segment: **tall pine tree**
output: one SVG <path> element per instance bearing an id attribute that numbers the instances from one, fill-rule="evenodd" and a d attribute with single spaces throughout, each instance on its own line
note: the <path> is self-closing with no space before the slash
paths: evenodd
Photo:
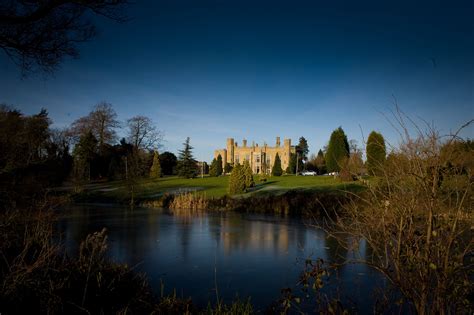
<path id="1" fill-rule="evenodd" d="M 330 172 L 339 172 L 341 169 L 341 164 L 344 159 L 349 157 L 349 151 L 350 153 L 349 144 L 347 138 L 342 128 L 340 127 L 333 131 L 330 138 L 325 158 L 326 162 L 327 170 Z"/>
<path id="2" fill-rule="evenodd" d="M 192 150 L 193 148 L 190 144 L 190 139 L 191 138 L 187 137 L 185 143 L 183 143 L 184 149 L 179 151 L 178 165 L 177 166 L 179 176 L 187 178 L 192 178 L 196 177 L 197 173 L 197 162 L 194 158 L 192 154 Z"/>

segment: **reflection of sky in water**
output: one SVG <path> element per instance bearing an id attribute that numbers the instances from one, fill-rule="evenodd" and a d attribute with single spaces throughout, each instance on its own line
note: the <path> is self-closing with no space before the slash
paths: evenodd
<path id="1" fill-rule="evenodd" d="M 124 262 L 140 271 L 146 272 L 156 293 L 160 291 L 160 279 L 164 282 L 166 291 L 176 288 L 178 296 L 186 297 L 191 296 L 196 304 L 204 306 L 209 299 L 214 302 L 216 298 L 215 285 L 217 280 L 219 298 L 229 301 L 237 295 L 244 298 L 250 295 L 254 304 L 261 308 L 269 305 L 279 297 L 281 287 L 294 287 L 307 258 L 321 258 L 327 261 L 337 261 L 340 256 L 347 257 L 348 253 L 338 246 L 336 241 L 326 238 L 324 232 L 308 226 L 300 219 L 248 214 L 230 213 L 221 213 L 201 215 L 194 217 L 175 215 L 159 210 L 145 209 L 138 209 L 131 211 L 125 208 L 89 205 L 87 206 L 71 206 L 59 224 L 68 252 L 72 254 L 77 253 L 78 242 L 89 233 L 106 227 L 108 231 L 109 247 L 109 254 L 115 261 Z M 340 280 L 344 285 L 343 294 L 349 296 L 362 310 L 367 308 L 375 277 L 368 268 L 362 265 L 345 265 L 339 271 Z M 364 243 L 360 252 L 365 253 Z"/>

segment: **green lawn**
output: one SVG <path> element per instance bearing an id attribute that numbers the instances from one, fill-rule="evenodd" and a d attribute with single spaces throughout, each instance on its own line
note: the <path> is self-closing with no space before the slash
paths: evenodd
<path id="1" fill-rule="evenodd" d="M 207 177 L 201 178 L 187 179 L 176 177 L 167 177 L 156 179 L 147 179 L 141 180 L 138 188 L 136 197 L 142 199 L 153 199 L 158 198 L 165 193 L 173 193 L 181 191 L 196 191 L 200 193 L 204 193 L 207 197 L 221 197 L 227 194 L 229 176 L 211 177 Z M 258 176 L 255 176 L 256 186 L 248 193 L 243 196 L 266 194 L 279 194 L 291 190 L 332 191 L 348 190 L 353 191 L 360 190 L 362 186 L 357 183 L 344 183 L 330 176 L 291 176 L 269 177 L 266 182 L 261 182 Z M 116 181 L 93 186 L 89 191 L 93 193 L 116 199 L 122 199 L 128 196 L 124 181 Z"/>

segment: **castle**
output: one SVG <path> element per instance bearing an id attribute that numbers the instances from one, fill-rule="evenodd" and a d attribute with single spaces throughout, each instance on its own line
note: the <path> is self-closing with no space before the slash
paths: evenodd
<path id="1" fill-rule="evenodd" d="M 282 147 L 280 143 L 280 137 L 276 137 L 276 143 L 274 147 L 269 146 L 265 143 L 262 147 L 254 143 L 250 146 L 247 146 L 247 140 L 244 139 L 241 146 L 231 138 L 227 138 L 227 144 L 225 149 L 217 150 L 214 151 L 214 159 L 221 155 L 223 163 L 223 167 L 227 162 L 231 165 L 244 163 L 244 161 L 248 161 L 252 170 L 255 174 L 263 173 L 270 174 L 277 152 L 281 161 L 282 169 L 284 170 L 288 167 L 291 153 L 295 153 L 295 146 L 291 146 L 291 139 L 285 139 Z"/>

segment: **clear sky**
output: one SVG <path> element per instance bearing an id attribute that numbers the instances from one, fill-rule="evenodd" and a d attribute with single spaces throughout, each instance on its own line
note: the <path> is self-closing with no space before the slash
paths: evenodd
<path id="1" fill-rule="evenodd" d="M 34 75 L 21 80 L 20 71 L 0 52 L 0 101 L 13 105 L 30 115 L 46 107 L 56 127 L 66 126 L 79 117 L 87 114 L 95 104 L 103 100 L 112 103 L 121 120 L 140 114 L 151 117 L 165 134 L 164 148 L 175 153 L 180 149 L 185 138 L 189 135 L 197 159 L 211 161 L 214 148 L 223 148 L 227 137 L 234 137 L 240 144 L 245 137 L 250 142 L 274 144 L 275 137 L 290 138 L 295 142 L 303 135 L 308 141 L 311 152 L 315 153 L 327 143 L 332 130 L 342 125 L 349 139 L 357 139 L 362 145 L 361 129 L 366 137 L 372 129 L 383 133 L 390 143 L 397 143 L 396 133 L 381 113 L 388 114 L 396 99 L 400 107 L 415 120 L 419 117 L 435 125 L 445 134 L 474 117 L 474 1 L 346 1 L 335 1 L 181 0 L 155 1 L 136 0 L 126 10 L 131 21 L 121 25 L 104 19 L 96 20 L 100 35 L 89 42 L 80 45 L 81 55 L 79 60 L 66 60 L 53 77 Z M 464 130 L 463 136 L 474 138 L 474 126 Z"/>

